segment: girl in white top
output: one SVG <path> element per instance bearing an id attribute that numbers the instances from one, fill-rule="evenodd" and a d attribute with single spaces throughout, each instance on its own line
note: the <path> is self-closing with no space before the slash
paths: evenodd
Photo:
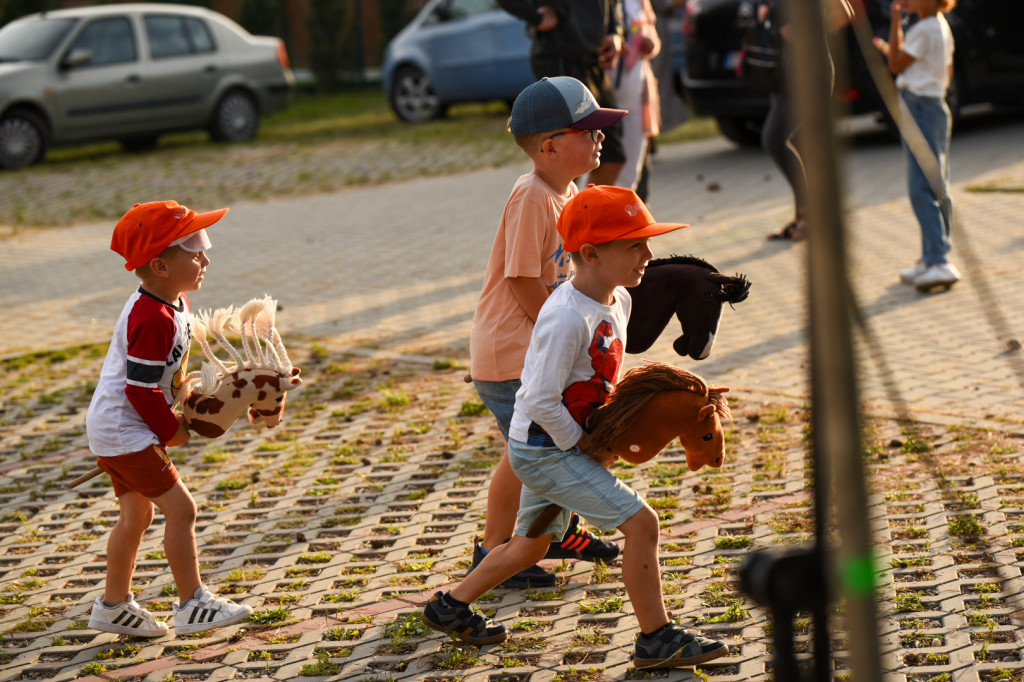
<path id="1" fill-rule="evenodd" d="M 907 6 L 920 15 L 921 19 L 907 31 L 896 60 L 897 66 L 903 61 L 907 62 L 905 67 L 897 73 L 896 86 L 920 96 L 944 98 L 952 77 L 954 44 L 951 30 L 943 14 L 938 11 L 940 0 L 905 0 Z M 903 27 L 893 22 L 898 32 Z"/>
<path id="2" fill-rule="evenodd" d="M 951 133 L 951 117 L 945 98 L 953 73 L 954 42 L 952 33 L 943 13 L 952 10 L 956 0 L 895 0 L 892 4 L 892 19 L 889 43 L 876 39 L 875 44 L 887 57 L 907 111 L 917 124 L 937 161 L 943 185 L 941 195 L 933 189 L 927 177 L 905 143 L 908 172 L 908 193 L 922 234 L 922 256 L 917 264 L 900 272 L 901 281 L 912 284 L 920 291 L 929 291 L 937 287 L 948 288 L 961 278 L 959 272 L 949 261 L 952 207 L 949 197 L 949 157 Z M 920 18 L 904 35 L 902 22 L 904 9 Z"/>

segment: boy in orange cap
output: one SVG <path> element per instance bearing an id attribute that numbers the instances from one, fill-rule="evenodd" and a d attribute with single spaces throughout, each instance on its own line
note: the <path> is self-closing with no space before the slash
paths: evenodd
<path id="1" fill-rule="evenodd" d="M 166 447 L 184 444 L 190 436 L 181 414 L 171 410 L 186 372 L 191 340 L 189 301 L 184 292 L 199 290 L 210 262 L 205 251 L 212 246 L 205 229 L 222 218 L 229 208 L 199 214 L 171 200 L 134 205 L 115 225 L 111 245 L 141 281 L 120 314 L 87 415 L 86 425 L 90 448 L 97 457 L 97 465 L 110 475 L 121 512 L 108 540 L 106 584 L 103 597 L 95 598 L 89 621 L 91 629 L 143 637 L 157 637 L 167 634 L 169 627 L 135 602 L 130 586 L 140 543 L 153 518 L 155 504 L 165 515 L 164 550 L 179 593 L 179 602 L 173 606 L 176 635 L 189 634 L 237 622 L 251 615 L 253 608 L 214 596 L 201 584 L 195 535 L 196 504 L 166 452 Z"/>
<path id="2" fill-rule="evenodd" d="M 567 203 L 556 225 L 575 266 L 574 277 L 554 291 L 543 304 L 530 341 L 509 432 L 509 462 L 523 485 L 513 539 L 492 550 L 472 573 L 448 593 L 437 592 L 427 604 L 421 616 L 428 626 L 477 645 L 504 641 L 506 628 L 473 611 L 470 604 L 514 573 L 537 562 L 545 554 L 553 537 L 562 537 L 573 510 L 601 529 L 619 528 L 626 538 L 621 574 L 640 626 L 634 657 L 635 668 L 668 668 L 693 666 L 728 654 L 728 646 L 683 629 L 671 621 L 664 606 L 658 557 L 659 518 L 640 495 L 578 447 L 590 412 L 604 402 L 619 376 L 631 303 L 627 288 L 639 284 L 652 254 L 648 238 L 687 226 L 679 223 L 658 223 L 632 189 L 590 185 Z M 538 537 L 526 537 L 534 519 L 553 502 L 564 509 Z"/>

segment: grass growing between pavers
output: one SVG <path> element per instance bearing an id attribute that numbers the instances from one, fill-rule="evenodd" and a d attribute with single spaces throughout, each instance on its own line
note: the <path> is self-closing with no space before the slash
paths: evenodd
<path id="1" fill-rule="evenodd" d="M 463 574 L 482 524 L 488 478 L 503 449 L 490 414 L 465 407 L 478 399 L 455 363 L 418 364 L 347 354 L 322 342 L 287 341 L 306 383 L 290 397 L 285 422 L 271 432 L 240 423 L 218 441 L 195 440 L 171 453 L 200 508 L 197 528 L 204 579 L 213 590 L 255 606 L 251 620 L 223 631 L 153 642 L 97 633 L 85 628 L 89 605 L 102 588 L 106 537 L 118 514 L 105 475 L 69 491 L 65 482 L 92 467 L 84 432 L 84 415 L 105 348 L 87 346 L 5 360 L 0 381 L 0 532 L 0 664 L 16 663 L 21 679 L 131 671 L 142 662 L 159 662 L 180 679 L 188 679 L 196 665 L 230 667 L 236 679 L 269 675 L 282 679 L 331 676 L 341 679 L 458 679 L 470 673 L 521 680 L 542 669 L 564 679 L 658 679 L 667 675 L 633 670 L 629 661 L 635 625 L 621 581 L 621 563 L 547 562 L 559 581 L 554 588 L 523 592 L 495 589 L 479 605 L 510 628 L 511 638 L 500 646 L 478 649 L 455 644 L 419 624 L 417 604 Z M 978 679 L 1011 679 L 1020 669 L 1019 576 L 1024 557 L 1024 439 L 1018 434 L 930 424 L 904 428 L 889 419 L 865 421 L 873 507 L 885 522 L 878 541 L 879 614 L 889 633 L 885 670 L 915 681 L 945 676 L 965 632 Z M 765 612 L 737 590 L 736 575 L 743 558 L 754 549 L 795 545 L 812 537 L 805 408 L 753 401 L 734 391 L 725 467 L 691 473 L 677 448 L 640 467 L 618 464 L 614 470 L 647 497 L 661 518 L 662 579 L 668 607 L 682 622 L 728 642 L 733 654 L 698 669 L 697 679 L 734 679 L 740 674 L 770 675 L 772 622 Z M 143 542 L 135 584 L 137 600 L 167 619 L 175 593 L 162 549 L 160 514 Z M 812 635 L 806 614 L 798 616 L 797 649 L 806 652 Z M 842 650 L 841 618 L 834 639 Z"/>

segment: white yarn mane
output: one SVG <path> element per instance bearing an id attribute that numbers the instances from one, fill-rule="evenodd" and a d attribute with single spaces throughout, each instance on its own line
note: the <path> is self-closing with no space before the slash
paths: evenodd
<path id="1" fill-rule="evenodd" d="M 232 306 L 211 311 L 200 311 L 192 315 L 192 333 L 202 349 L 207 361 L 202 364 L 201 370 L 187 375 L 178 396 L 180 402 L 195 389 L 204 395 L 211 395 L 219 389 L 223 378 L 243 369 L 266 369 L 289 377 L 293 367 L 281 338 L 275 327 L 277 301 L 266 295 L 262 298 L 253 299 L 236 309 Z M 223 361 L 216 356 L 210 342 L 217 342 L 231 358 L 231 363 Z M 241 338 L 242 351 L 238 350 L 227 338 L 227 334 L 238 334 Z"/>

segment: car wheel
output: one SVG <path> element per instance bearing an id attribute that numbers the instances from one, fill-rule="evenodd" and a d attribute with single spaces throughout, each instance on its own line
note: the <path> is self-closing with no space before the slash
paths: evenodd
<path id="1" fill-rule="evenodd" d="M 0 119 L 0 168 L 13 170 L 20 169 L 41 161 L 45 156 L 47 148 L 48 130 L 46 122 L 38 115 L 26 109 L 14 109 Z"/>
<path id="2" fill-rule="evenodd" d="M 760 146 L 762 128 L 764 123 L 763 119 L 757 119 L 733 117 L 717 116 L 715 120 L 723 136 L 729 140 L 743 147 L 755 147 Z"/>
<path id="3" fill-rule="evenodd" d="M 418 67 L 407 65 L 399 68 L 395 75 L 389 95 L 391 105 L 397 115 L 403 120 L 415 123 L 428 121 L 443 116 L 446 112 L 446 108 L 434 92 L 429 77 Z"/>
<path id="4" fill-rule="evenodd" d="M 255 101 L 252 96 L 241 90 L 235 89 L 228 92 L 222 97 L 215 110 L 209 129 L 214 140 L 221 142 L 244 142 L 253 139 L 258 131 L 259 123 L 259 113 Z"/>
<path id="5" fill-rule="evenodd" d="M 140 153 L 153 150 L 156 146 L 159 139 L 159 135 L 149 135 L 147 136 L 140 136 L 120 139 L 119 143 L 125 151 L 133 153 Z"/>

